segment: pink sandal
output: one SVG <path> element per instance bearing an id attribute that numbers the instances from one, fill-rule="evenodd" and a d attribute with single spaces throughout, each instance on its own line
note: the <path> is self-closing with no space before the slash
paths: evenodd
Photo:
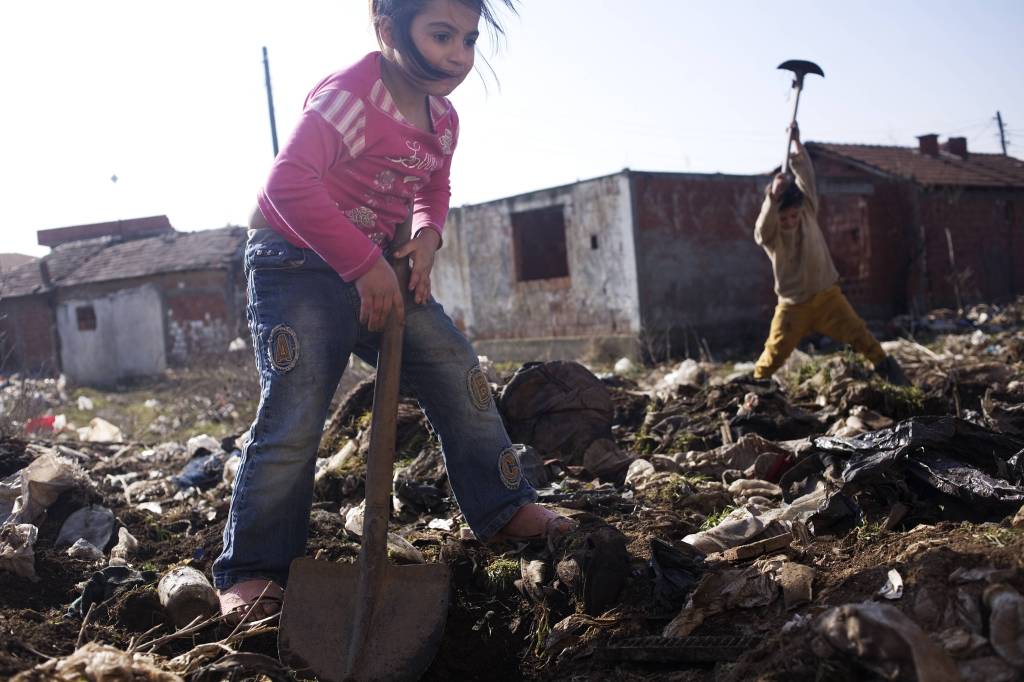
<path id="1" fill-rule="evenodd" d="M 233 626 L 245 623 L 252 623 L 275 615 L 280 612 L 284 593 L 283 589 L 273 581 L 262 579 L 252 579 L 237 583 L 224 590 L 218 591 L 221 614 L 227 624 Z"/>

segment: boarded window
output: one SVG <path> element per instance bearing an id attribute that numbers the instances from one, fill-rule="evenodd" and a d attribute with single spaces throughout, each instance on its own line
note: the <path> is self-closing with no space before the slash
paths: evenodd
<path id="1" fill-rule="evenodd" d="M 86 331 L 95 330 L 97 326 L 97 322 L 94 307 L 90 306 L 80 306 L 76 308 L 77 328 L 82 331 Z"/>
<path id="2" fill-rule="evenodd" d="M 517 281 L 525 281 L 565 277 L 569 275 L 567 256 L 565 223 L 563 207 L 559 205 L 550 207 L 515 213 L 511 215 L 512 221 Z"/>

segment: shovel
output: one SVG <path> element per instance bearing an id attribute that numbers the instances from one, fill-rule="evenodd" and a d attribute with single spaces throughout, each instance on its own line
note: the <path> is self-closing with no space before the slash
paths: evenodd
<path id="1" fill-rule="evenodd" d="M 281 661 L 303 676 L 314 676 L 322 682 L 418 679 L 433 660 L 443 633 L 449 602 L 449 569 L 445 564 L 393 565 L 387 561 L 387 534 L 396 437 L 397 406 L 402 349 L 403 326 L 392 312 L 382 333 L 377 366 L 365 487 L 366 495 L 361 551 L 355 565 L 301 558 L 292 561 L 281 615 L 278 642 Z M 407 258 L 392 262 L 402 295 L 408 300 L 409 263 Z M 397 247 L 409 240 L 409 220 L 399 225 L 393 244 Z"/>

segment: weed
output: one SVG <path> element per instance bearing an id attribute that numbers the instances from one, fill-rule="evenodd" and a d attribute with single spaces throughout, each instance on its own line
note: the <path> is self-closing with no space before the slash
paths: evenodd
<path id="1" fill-rule="evenodd" d="M 924 412 L 924 394 L 921 389 L 916 386 L 897 386 L 879 379 L 874 382 L 876 387 L 882 392 L 887 406 L 892 412 L 902 415 L 908 415 L 920 414 Z"/>
<path id="2" fill-rule="evenodd" d="M 511 377 L 516 371 L 522 367 L 522 363 L 506 361 L 499 361 L 492 364 L 493 369 L 496 375 L 500 377 Z"/>
<path id="3" fill-rule="evenodd" d="M 822 372 L 826 388 L 832 381 L 831 371 L 825 358 L 816 357 L 812 357 L 809 361 L 801 365 L 795 370 L 786 373 L 783 379 L 787 389 L 791 392 L 797 391 L 801 386 Z"/>
<path id="4" fill-rule="evenodd" d="M 685 452 L 691 449 L 691 445 L 700 438 L 691 432 L 688 431 L 675 436 L 672 442 L 672 449 L 681 452 Z"/>
<path id="5" fill-rule="evenodd" d="M 682 475 L 683 480 L 691 487 L 696 488 L 701 486 L 701 484 L 714 480 L 710 476 L 700 473 L 694 473 L 690 474 Z"/>
<path id="6" fill-rule="evenodd" d="M 645 488 L 641 494 L 644 499 L 653 503 L 669 505 L 677 503 L 683 496 L 684 492 L 688 487 L 686 484 L 686 479 L 682 476 L 677 474 L 673 474 L 655 485 Z"/>
<path id="7" fill-rule="evenodd" d="M 502 592 L 511 588 L 515 580 L 520 577 L 520 565 L 518 561 L 514 559 L 504 558 L 499 558 L 489 564 L 484 570 L 488 583 L 492 587 L 495 592 Z"/>
<path id="8" fill-rule="evenodd" d="M 707 516 L 703 523 L 699 526 L 701 531 L 708 530 L 717 526 L 731 513 L 737 508 L 733 506 L 726 506 L 726 507 Z"/>
<path id="9" fill-rule="evenodd" d="M 1000 548 L 1004 547 L 1014 539 L 1015 534 L 1013 529 L 996 526 L 991 526 L 981 533 L 981 537 L 995 546 Z"/>
<path id="10" fill-rule="evenodd" d="M 550 618 L 550 612 L 544 603 L 536 605 L 535 614 L 535 625 L 533 633 L 533 654 L 538 657 L 543 656 L 545 648 L 545 642 L 551 631 Z"/>
<path id="11" fill-rule="evenodd" d="M 633 446 L 634 451 L 640 454 L 651 454 L 657 451 L 660 443 L 657 439 L 641 431 L 637 436 Z"/>
<path id="12" fill-rule="evenodd" d="M 857 527 L 855 530 L 858 542 L 864 544 L 870 544 L 885 534 L 886 531 L 882 525 L 878 523 L 867 523 Z"/>

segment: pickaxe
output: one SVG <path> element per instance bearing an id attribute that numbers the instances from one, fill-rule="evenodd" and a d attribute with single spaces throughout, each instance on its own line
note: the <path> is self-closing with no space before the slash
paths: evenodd
<path id="1" fill-rule="evenodd" d="M 796 121 L 798 108 L 805 75 L 814 74 L 824 77 L 824 72 L 818 65 L 810 61 L 802 60 L 788 60 L 779 65 L 778 69 L 790 70 L 794 72 L 793 87 L 796 93 L 784 160 L 782 166 L 782 173 L 787 175 L 789 168 L 790 147 L 792 140 L 792 128 Z"/>

